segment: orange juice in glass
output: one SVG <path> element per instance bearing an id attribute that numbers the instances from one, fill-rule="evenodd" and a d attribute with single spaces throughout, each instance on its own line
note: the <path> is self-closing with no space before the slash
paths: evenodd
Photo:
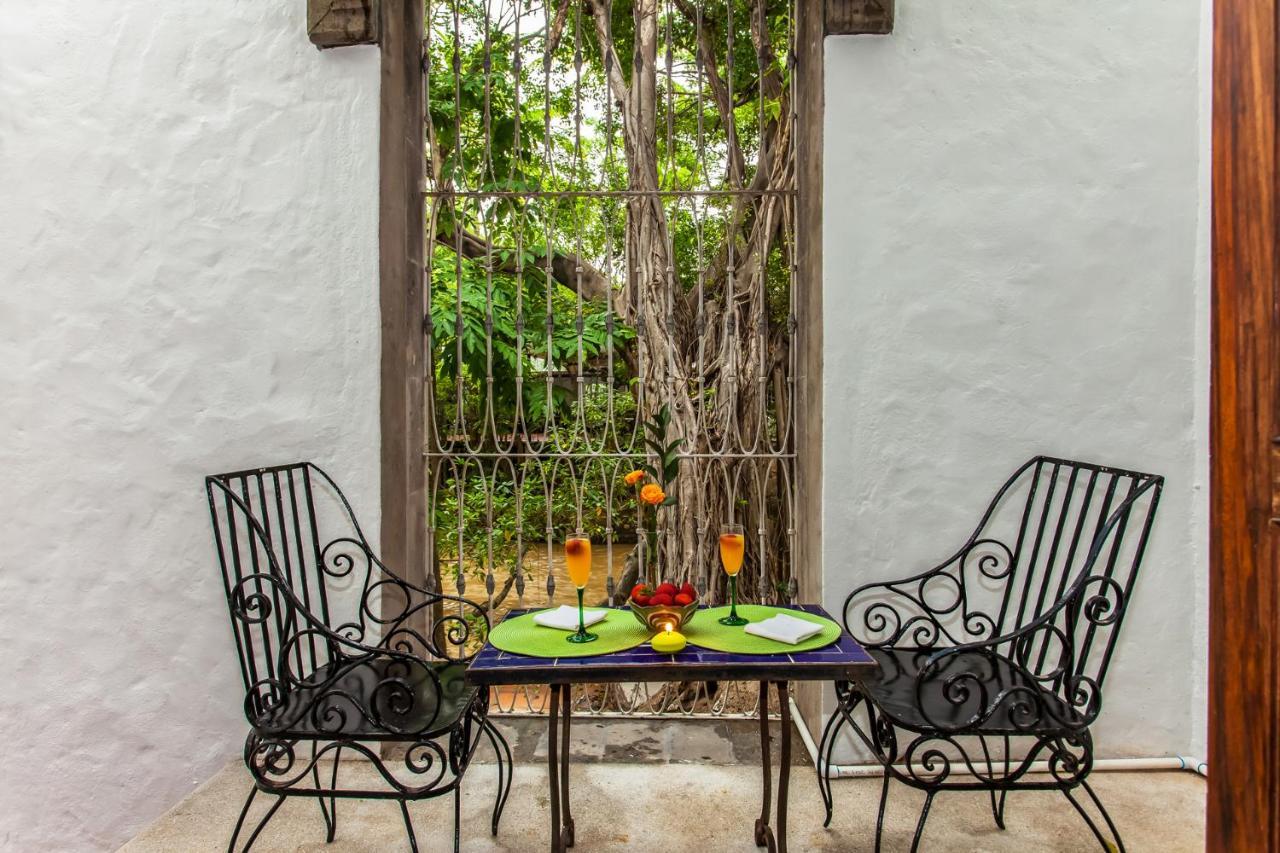
<path id="1" fill-rule="evenodd" d="M 579 615 L 579 626 L 577 631 L 566 638 L 570 643 L 585 643 L 595 641 L 599 637 L 586 631 L 584 621 L 583 600 L 585 588 L 589 581 L 591 573 L 591 544 L 589 539 L 580 532 L 567 538 L 565 545 L 565 562 L 568 575 L 577 590 Z"/>
<path id="2" fill-rule="evenodd" d="M 719 539 L 719 548 L 722 565 L 729 578 L 731 605 L 730 614 L 717 621 L 726 626 L 740 626 L 748 624 L 748 620 L 737 615 L 736 607 L 736 579 L 743 563 L 745 551 L 745 537 L 743 527 L 737 524 L 727 524 L 722 526 Z"/>

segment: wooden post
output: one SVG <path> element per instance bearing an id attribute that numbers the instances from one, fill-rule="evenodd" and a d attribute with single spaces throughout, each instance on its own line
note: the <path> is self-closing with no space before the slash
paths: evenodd
<path id="1" fill-rule="evenodd" d="M 381 440 L 381 556 L 388 566 L 415 584 L 427 582 L 426 490 L 424 456 L 424 211 L 420 191 L 424 170 L 424 86 L 421 51 L 424 31 L 423 4 L 418 0 L 382 0 L 381 9 L 379 296 L 381 319 L 381 385 L 380 408 Z"/>
<path id="2" fill-rule="evenodd" d="M 820 602 L 822 595 L 822 456 L 823 422 L 822 373 L 823 363 L 822 268 L 824 73 L 824 22 L 816 3 L 797 2 L 797 171 L 798 189 L 796 235 L 798 250 L 798 271 L 796 283 L 797 341 L 796 382 L 796 452 L 797 504 L 794 517 L 797 531 L 795 560 L 799 601 Z M 821 726 L 821 686 L 813 683 L 798 685 L 794 695 L 803 719 L 816 738 Z"/>
<path id="3" fill-rule="evenodd" d="M 1214 4 L 1213 215 L 1213 277 L 1209 628 L 1209 775 L 1207 850 L 1280 853 L 1280 514 L 1277 510 L 1280 438 L 1280 317 L 1280 265 L 1277 254 L 1280 165 L 1277 161 L 1277 0 L 1219 0 Z"/>
<path id="4" fill-rule="evenodd" d="M 871 34 L 887 34 L 893 32 L 895 13 L 895 0 L 821 0 L 825 5 L 825 32 L 830 35 Z"/>

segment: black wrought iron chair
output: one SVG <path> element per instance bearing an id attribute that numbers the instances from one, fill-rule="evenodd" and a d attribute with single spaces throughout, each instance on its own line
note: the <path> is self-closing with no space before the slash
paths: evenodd
<path id="1" fill-rule="evenodd" d="M 475 604 L 414 585 L 393 573 L 374 554 L 341 490 L 319 467 L 306 463 L 210 476 L 205 480 L 218 554 L 246 691 L 244 709 L 251 728 L 243 756 L 254 781 L 227 848 L 233 852 L 258 790 L 277 797 L 243 846 L 248 851 L 287 796 L 317 798 L 330 842 L 335 837 L 338 798 L 398 799 L 412 850 L 418 847 L 407 802 L 454 794 L 454 850 L 459 848 L 459 789 L 482 733 L 489 738 L 498 760 L 498 788 L 490 829 L 495 835 L 511 782 L 511 753 L 503 737 L 487 718 L 488 692 L 464 683 L 465 664 L 488 636 L 487 614 Z M 340 785 L 340 759 L 345 751 L 365 757 L 377 781 L 353 787 Z M 328 785 L 321 782 L 321 766 L 327 763 Z"/>
<path id="2" fill-rule="evenodd" d="M 1107 837 L 1072 792 L 1082 787 L 1101 815 L 1118 849 L 1124 850 L 1117 828 L 1087 781 L 1094 760 L 1090 728 L 1102 709 L 1102 687 L 1143 556 L 1163 485 L 1163 477 L 1040 456 L 1025 463 L 1001 487 L 966 544 L 936 567 L 906 579 L 860 586 L 845 600 L 845 629 L 868 648 L 881 666 L 878 676 L 863 684 L 838 683 L 838 710 L 828 722 L 820 746 L 819 783 L 830 823 L 833 807 L 829 769 L 839 730 L 848 725 L 886 768 L 875 830 L 879 851 L 890 782 L 893 778 L 927 793 L 910 849 L 917 850 L 934 796 L 941 790 L 986 790 L 996 824 L 1003 830 L 1005 797 L 1011 789 L 1061 790 L 1106 850 Z M 866 728 L 854 718 L 859 706 L 865 711 Z"/>

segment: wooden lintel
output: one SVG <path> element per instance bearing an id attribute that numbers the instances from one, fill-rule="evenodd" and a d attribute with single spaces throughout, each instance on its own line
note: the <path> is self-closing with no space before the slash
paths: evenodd
<path id="1" fill-rule="evenodd" d="M 308 8 L 307 24 L 309 38 L 319 49 L 377 43 L 379 34 L 379 0 L 307 0 Z"/>
<path id="2" fill-rule="evenodd" d="M 893 31 L 895 12 L 895 0 L 825 0 L 825 31 L 827 35 L 878 34 L 888 34 Z"/>

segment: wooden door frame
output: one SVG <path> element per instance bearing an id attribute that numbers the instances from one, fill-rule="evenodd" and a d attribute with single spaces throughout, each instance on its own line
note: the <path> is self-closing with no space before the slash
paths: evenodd
<path id="1" fill-rule="evenodd" d="M 422 65 L 423 4 L 418 0 L 380 0 L 377 12 L 381 56 L 380 143 L 379 298 L 381 319 L 380 420 L 381 523 L 380 546 L 383 559 L 415 583 L 429 583 L 425 446 L 425 354 L 422 349 L 425 308 L 425 225 L 421 189 L 424 178 L 424 111 Z M 797 448 L 796 565 L 800 599 L 820 602 L 822 593 L 822 285 L 822 210 L 825 35 L 832 34 L 886 34 L 893 29 L 895 0 L 797 0 L 798 121 L 801 129 L 797 142 L 797 316 Z M 798 705 L 811 730 L 820 728 L 821 692 L 812 684 L 797 691 Z"/>
<path id="2" fill-rule="evenodd" d="M 427 581 L 424 424 L 425 355 L 423 351 L 425 215 L 420 190 L 424 178 L 422 54 L 423 8 L 417 0 L 382 0 L 378 7 L 381 50 L 379 292 L 381 322 L 380 423 L 381 516 L 380 543 L 382 558 L 417 583 Z M 800 2 L 798 11 L 799 117 L 803 129 L 797 148 L 800 201 L 797 218 L 800 291 L 797 295 L 798 344 L 797 409 L 798 482 L 797 543 L 800 595 L 807 601 L 821 598 L 821 372 L 822 356 L 821 293 L 823 58 L 826 15 L 836 8 L 848 27 L 859 21 L 847 7 L 867 5 L 878 13 L 868 13 L 868 27 L 885 27 L 884 12 L 892 23 L 892 0 L 830 0 L 829 5 Z"/>
<path id="3" fill-rule="evenodd" d="M 1280 397 L 1278 390 L 1280 271 L 1277 267 L 1277 73 L 1277 0 L 1216 0 L 1214 15 L 1212 362 L 1209 629 L 1209 777 L 1207 844 L 1209 850 L 1280 853 L 1280 547 L 1280 509 L 1275 479 L 1280 472 Z"/>

